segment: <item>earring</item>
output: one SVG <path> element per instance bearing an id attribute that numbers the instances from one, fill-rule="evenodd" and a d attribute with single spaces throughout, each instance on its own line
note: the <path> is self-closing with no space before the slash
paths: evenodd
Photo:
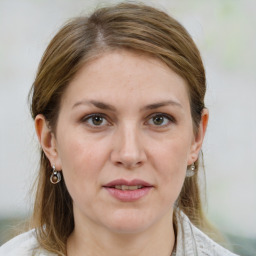
<path id="1" fill-rule="evenodd" d="M 195 173 L 195 164 L 194 163 L 187 169 L 186 176 L 187 177 L 192 177 Z"/>
<path id="2" fill-rule="evenodd" d="M 56 169 L 54 165 L 52 167 L 52 173 L 50 178 L 50 182 L 53 184 L 56 184 L 60 182 L 61 180 L 61 175 L 59 171 L 56 171 Z"/>

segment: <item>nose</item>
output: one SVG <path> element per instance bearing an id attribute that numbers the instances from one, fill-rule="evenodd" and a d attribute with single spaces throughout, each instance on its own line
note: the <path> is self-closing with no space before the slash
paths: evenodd
<path id="1" fill-rule="evenodd" d="M 139 128 L 136 127 L 136 125 L 124 125 L 117 130 L 113 139 L 113 149 L 111 153 L 111 160 L 114 165 L 121 166 L 127 169 L 133 169 L 139 167 L 145 163 L 146 159 L 146 155 L 143 144 L 142 139 L 140 135 Z"/>

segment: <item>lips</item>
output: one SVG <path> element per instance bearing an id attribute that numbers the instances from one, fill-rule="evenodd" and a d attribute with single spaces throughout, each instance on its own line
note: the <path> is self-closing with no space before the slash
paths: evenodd
<path id="1" fill-rule="evenodd" d="M 107 190 L 111 196 L 120 201 L 126 202 L 130 202 L 138 200 L 146 196 L 148 193 L 153 187 L 154 186 L 145 181 L 136 179 L 129 181 L 123 179 L 119 179 L 110 182 L 103 186 L 103 188 Z"/>
<path id="2" fill-rule="evenodd" d="M 110 182 L 103 186 L 106 187 L 110 187 L 114 188 L 116 186 L 123 186 L 121 185 L 130 186 L 135 186 L 148 187 L 152 187 L 154 186 L 142 180 L 136 179 L 129 181 L 122 179 L 117 179 L 119 180 L 115 180 Z"/>

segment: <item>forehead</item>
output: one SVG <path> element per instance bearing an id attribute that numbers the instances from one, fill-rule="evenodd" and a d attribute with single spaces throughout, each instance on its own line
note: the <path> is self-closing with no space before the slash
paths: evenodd
<path id="1" fill-rule="evenodd" d="M 84 97 L 88 99 L 92 97 L 92 99 L 113 101 L 117 104 L 119 100 L 124 101 L 129 100 L 130 104 L 135 103 L 148 104 L 143 101 L 166 100 L 174 98 L 180 101 L 183 101 L 183 104 L 188 103 L 188 99 L 187 86 L 185 80 L 173 71 L 164 63 L 158 59 L 147 55 L 125 50 L 120 50 L 116 51 L 108 52 L 86 63 L 78 72 L 69 85 L 63 97 L 63 102 L 70 103 L 70 104 Z"/>

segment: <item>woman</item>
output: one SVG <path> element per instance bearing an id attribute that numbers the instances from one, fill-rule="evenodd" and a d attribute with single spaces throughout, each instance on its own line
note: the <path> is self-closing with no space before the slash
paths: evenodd
<path id="1" fill-rule="evenodd" d="M 41 61 L 36 78 L 31 91 L 31 111 L 41 148 L 41 159 L 37 191 L 32 221 L 33 229 L 11 240 L 0 249 L 0 255 L 112 255 L 167 255 L 234 255 L 214 242 L 200 230 L 210 233 L 211 231 L 203 215 L 198 182 L 199 155 L 208 122 L 208 112 L 204 104 L 204 98 L 206 87 L 204 68 L 197 48 L 185 29 L 175 20 L 163 12 L 141 4 L 122 4 L 97 10 L 89 17 L 79 17 L 66 24 L 51 41 Z"/>

